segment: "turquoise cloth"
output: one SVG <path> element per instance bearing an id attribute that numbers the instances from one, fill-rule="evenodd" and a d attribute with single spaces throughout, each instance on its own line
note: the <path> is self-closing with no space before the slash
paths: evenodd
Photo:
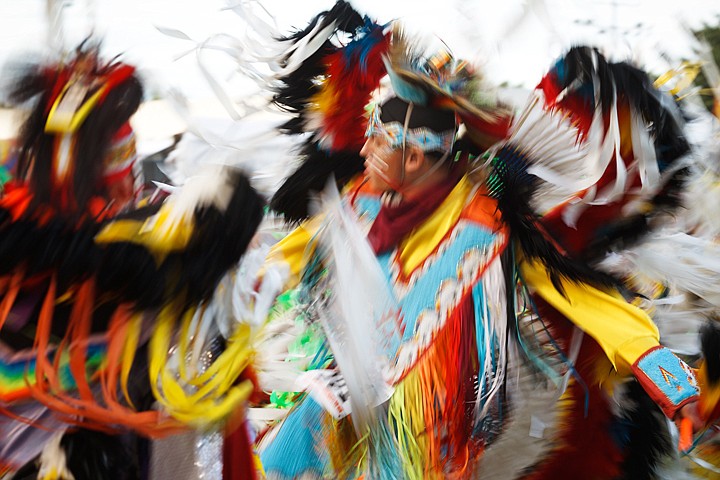
<path id="1" fill-rule="evenodd" d="M 322 477 L 329 465 L 329 459 L 323 445 L 321 432 L 323 418 L 325 414 L 321 406 L 310 398 L 306 396 L 289 414 L 281 426 L 275 438 L 260 455 L 263 466 L 268 475 L 291 479 L 309 473 Z"/>

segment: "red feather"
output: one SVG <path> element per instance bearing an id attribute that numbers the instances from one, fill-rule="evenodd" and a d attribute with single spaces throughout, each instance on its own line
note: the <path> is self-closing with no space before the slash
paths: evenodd
<path id="1" fill-rule="evenodd" d="M 360 57 L 361 49 L 356 47 L 350 56 L 342 49 L 326 57 L 328 67 L 327 72 L 328 78 L 323 90 L 331 89 L 335 94 L 331 105 L 323 109 L 325 114 L 320 134 L 324 145 L 332 151 L 357 150 L 364 144 L 365 122 L 365 107 L 371 99 L 371 94 L 379 85 L 381 79 L 386 73 L 382 58 L 388 51 L 390 40 L 390 34 L 383 35 L 380 26 L 361 41 L 376 43 L 366 54 L 364 62 Z"/>

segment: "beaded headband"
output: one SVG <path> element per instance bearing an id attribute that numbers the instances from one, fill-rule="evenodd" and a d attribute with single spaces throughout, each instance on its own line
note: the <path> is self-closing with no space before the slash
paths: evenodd
<path id="1" fill-rule="evenodd" d="M 365 135 L 367 137 L 375 136 L 379 135 L 385 138 L 391 148 L 398 148 L 402 146 L 415 146 L 426 152 L 434 151 L 443 153 L 451 150 L 455 139 L 455 130 L 450 130 L 439 133 L 426 127 L 408 128 L 406 129 L 402 123 L 394 121 L 383 123 L 380 118 L 381 108 L 379 105 L 375 105 L 372 110 Z"/>

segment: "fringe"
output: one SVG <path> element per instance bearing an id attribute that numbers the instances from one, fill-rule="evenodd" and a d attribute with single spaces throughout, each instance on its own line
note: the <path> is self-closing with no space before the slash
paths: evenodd
<path id="1" fill-rule="evenodd" d="M 475 341 L 474 309 L 470 297 L 467 297 L 448 320 L 442 331 L 411 372 L 398 384 L 389 404 L 389 421 L 398 445 L 397 455 L 399 456 L 405 478 L 411 479 L 434 478 L 464 478 L 472 472 L 474 460 L 483 449 L 479 439 L 473 437 L 476 388 L 473 377 L 478 374 L 478 356 Z"/>

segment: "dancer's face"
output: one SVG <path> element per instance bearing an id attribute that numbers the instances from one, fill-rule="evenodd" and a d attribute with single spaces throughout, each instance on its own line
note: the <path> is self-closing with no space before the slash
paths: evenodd
<path id="1" fill-rule="evenodd" d="M 380 135 L 372 135 L 366 139 L 366 141 L 359 154 L 365 159 L 364 165 L 365 167 L 365 175 L 369 183 L 372 188 L 381 191 L 393 190 L 400 191 L 405 179 L 404 162 L 402 149 L 390 147 L 386 138 Z"/>

